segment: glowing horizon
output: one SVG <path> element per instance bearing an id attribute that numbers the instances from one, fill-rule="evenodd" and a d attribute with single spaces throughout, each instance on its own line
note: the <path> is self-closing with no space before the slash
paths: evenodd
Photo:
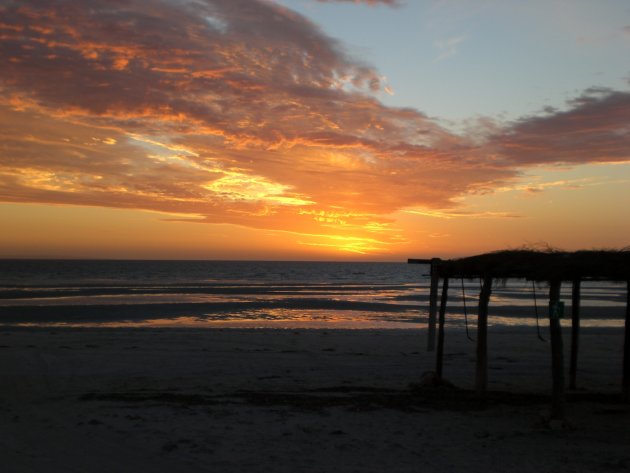
<path id="1" fill-rule="evenodd" d="M 401 24 L 420 7 L 409 2 L 387 0 L 237 1 L 131 1 L 121 4 L 98 0 L 49 4 L 0 0 L 0 91 L 0 212 L 5 230 L 0 237 L 0 257 L 83 257 L 186 259 L 318 259 L 404 260 L 408 257 L 461 255 L 543 242 L 562 249 L 627 246 L 630 242 L 630 224 L 624 216 L 630 204 L 630 71 L 618 72 L 615 52 L 630 50 L 630 15 L 621 2 L 604 2 L 595 16 L 588 4 L 577 2 L 571 18 L 593 17 L 593 45 L 569 28 L 561 40 L 568 56 L 583 54 L 587 80 L 599 69 L 624 77 L 594 81 L 579 90 L 567 89 L 528 114 L 515 107 L 516 119 L 485 115 L 461 102 L 467 118 L 457 122 L 426 113 L 416 97 L 397 93 L 396 76 L 405 90 L 405 68 L 381 69 L 391 59 L 375 54 L 376 66 L 349 51 L 343 40 L 326 33 L 339 27 L 331 19 L 359 13 L 379 22 L 377 13 Z M 472 5 L 450 9 L 454 24 L 429 46 L 436 49 L 425 62 L 426 71 L 443 70 L 444 77 L 467 72 L 471 59 L 491 57 L 492 52 L 471 51 L 468 60 L 458 62 L 476 30 L 458 36 L 454 30 L 472 28 L 467 18 L 454 20 Z M 508 14 L 498 3 L 488 2 L 486 10 L 473 12 L 485 20 Z M 542 19 L 534 16 L 520 33 L 541 31 Z M 421 13 L 445 16 L 444 4 L 437 1 Z M 398 23 L 365 25 L 386 36 Z M 490 61 L 486 81 L 497 88 L 511 85 L 492 75 Z M 618 23 L 604 37 L 600 27 L 613 16 Z M 568 79 L 550 74 L 548 81 L 555 84 Z"/>

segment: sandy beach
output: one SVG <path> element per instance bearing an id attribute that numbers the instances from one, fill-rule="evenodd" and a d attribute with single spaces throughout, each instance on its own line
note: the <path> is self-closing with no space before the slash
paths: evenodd
<path id="1" fill-rule="evenodd" d="M 4 329 L 0 336 L 0 372 L 2 383 L 0 414 L 0 453 L 4 472 L 217 471 L 310 471 L 314 472 L 451 471 L 483 472 L 490 470 L 525 472 L 624 471 L 630 468 L 630 410 L 618 398 L 621 368 L 622 330 L 584 329 L 577 393 L 570 393 L 568 407 L 569 428 L 556 428 L 548 423 L 550 382 L 549 345 L 538 341 L 531 328 L 491 328 L 489 387 L 495 398 L 484 404 L 471 399 L 466 391 L 474 385 L 474 346 L 461 331 L 450 331 L 446 340 L 445 377 L 458 388 L 421 389 L 416 386 L 425 371 L 433 370 L 434 354 L 426 352 L 424 330 L 305 330 L 25 328 Z"/>

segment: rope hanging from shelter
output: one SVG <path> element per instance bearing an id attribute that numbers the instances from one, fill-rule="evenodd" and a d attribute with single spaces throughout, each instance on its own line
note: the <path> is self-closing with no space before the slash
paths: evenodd
<path id="1" fill-rule="evenodd" d="M 532 281 L 533 296 L 534 300 L 534 304 L 536 319 L 537 335 L 539 339 L 543 342 L 544 342 L 548 341 L 542 336 L 540 328 L 539 319 L 539 315 L 538 311 L 536 294 L 535 281 Z"/>
<path id="2" fill-rule="evenodd" d="M 475 340 L 470 336 L 469 331 L 469 327 L 467 314 L 466 297 L 464 285 L 464 279 L 462 276 L 461 280 L 462 296 L 464 313 L 465 321 L 466 334 L 467 338 L 471 341 Z"/>

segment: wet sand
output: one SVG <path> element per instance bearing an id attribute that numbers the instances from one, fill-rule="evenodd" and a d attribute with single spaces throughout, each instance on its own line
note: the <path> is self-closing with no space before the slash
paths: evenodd
<path id="1" fill-rule="evenodd" d="M 621 373 L 622 329 L 585 328 L 581 341 L 578 393 L 568 393 L 568 429 L 548 422 L 551 379 L 548 343 L 539 342 L 532 327 L 491 328 L 489 336 L 489 386 L 494 400 L 483 404 L 473 399 L 468 391 L 474 384 L 474 346 L 460 329 L 447 332 L 444 375 L 457 388 L 418 388 L 423 372 L 433 370 L 435 354 L 425 351 L 425 330 L 325 330 L 16 328 L 0 331 L 0 454 L 4 472 L 207 471 L 310 471 L 314 472 L 449 471 L 485 472 L 491 470 L 523 472 L 624 471 L 630 468 L 630 409 L 618 396 Z M 568 332 L 565 336 L 565 352 L 569 344 Z"/>

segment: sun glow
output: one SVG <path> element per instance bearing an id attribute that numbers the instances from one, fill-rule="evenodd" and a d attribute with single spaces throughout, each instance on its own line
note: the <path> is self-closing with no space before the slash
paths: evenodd
<path id="1" fill-rule="evenodd" d="M 249 175 L 242 172 L 234 171 L 221 171 L 223 176 L 202 187 L 221 196 L 221 198 L 233 201 L 258 202 L 263 202 L 280 205 L 294 206 L 310 205 L 314 203 L 302 196 L 289 194 L 291 187 L 271 181 L 263 177 Z"/>
<path id="2" fill-rule="evenodd" d="M 382 253 L 387 251 L 387 246 L 384 242 L 371 238 L 355 236 L 330 234 L 332 235 L 318 235 L 314 236 L 318 241 L 310 241 L 298 240 L 299 244 L 307 246 L 333 249 L 342 253 L 352 253 L 364 255 L 375 253 Z"/>

